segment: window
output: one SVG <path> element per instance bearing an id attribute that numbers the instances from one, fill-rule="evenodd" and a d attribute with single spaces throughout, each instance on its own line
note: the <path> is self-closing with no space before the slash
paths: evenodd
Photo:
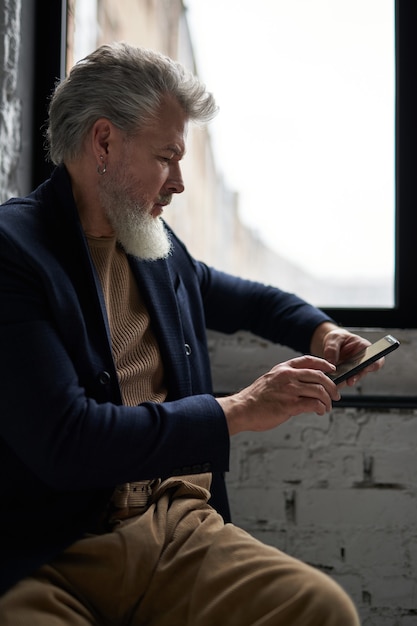
<path id="1" fill-rule="evenodd" d="M 286 264 L 272 261 L 271 254 L 259 268 L 259 280 L 285 281 L 287 286 L 318 306 L 392 306 L 394 302 L 394 179 L 395 95 L 394 0 L 291 0 L 260 0 L 255 4 L 238 0 L 187 0 L 199 72 L 220 103 L 220 114 L 213 124 L 216 158 L 239 193 L 241 217 Z"/>
<path id="2" fill-rule="evenodd" d="M 389 302 L 380 306 L 355 306 L 325 307 L 328 313 L 343 325 L 358 327 L 386 327 L 417 328 L 417 305 L 414 287 L 417 264 L 417 247 L 414 241 L 417 225 L 415 184 L 417 133 L 415 115 L 417 109 L 416 78 L 412 63 L 417 56 L 417 45 L 412 28 L 417 19 L 417 6 L 413 0 L 397 0 L 395 7 L 395 222 L 395 239 L 392 254 L 395 267 L 394 284 Z M 39 1 L 36 5 L 35 97 L 34 128 L 35 146 L 34 169 L 34 184 L 38 184 L 47 174 L 50 168 L 44 163 L 43 140 L 40 131 L 46 118 L 46 102 L 55 82 L 62 74 L 65 61 L 65 33 L 66 2 L 56 2 L 52 8 Z M 376 222 L 372 237 L 377 241 L 381 233 Z M 44 50 L 43 42 L 48 39 L 48 51 Z M 348 249 L 349 254 L 355 252 Z"/>

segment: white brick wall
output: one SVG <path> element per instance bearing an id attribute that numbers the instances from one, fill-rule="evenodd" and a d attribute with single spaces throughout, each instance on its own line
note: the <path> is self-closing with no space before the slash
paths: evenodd
<path id="1" fill-rule="evenodd" d="M 231 467 L 228 482 L 234 522 L 260 539 L 320 568 L 338 581 L 355 600 L 365 626 L 417 626 L 417 412 L 412 409 L 373 409 L 335 408 L 330 414 L 322 417 L 310 414 L 296 417 L 269 433 L 245 433 L 233 438 Z M 289 357 L 292 353 L 243 333 L 232 337 L 211 333 L 210 339 L 215 387 L 222 391 L 237 389 L 277 362 Z M 383 371 L 368 378 L 354 394 L 416 394 L 417 367 L 415 361 L 417 333 L 393 330 L 403 344 L 398 351 L 388 357 Z M 377 330 L 363 333 L 371 339 L 379 337 L 387 331 Z"/>
<path id="2" fill-rule="evenodd" d="M 21 102 L 17 94 L 18 84 L 18 72 L 20 37 L 20 22 L 21 0 L 1 0 L 0 5 L 0 134 L 0 202 L 17 193 L 17 173 L 21 144 L 21 121 L 22 109 Z"/>

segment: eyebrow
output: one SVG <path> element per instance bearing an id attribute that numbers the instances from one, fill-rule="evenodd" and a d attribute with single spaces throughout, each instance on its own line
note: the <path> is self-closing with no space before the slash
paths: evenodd
<path id="1" fill-rule="evenodd" d="M 170 144 L 162 148 L 162 150 L 170 151 L 177 155 L 178 156 L 183 157 L 185 154 L 186 150 L 181 150 L 181 148 L 177 145 L 176 144 L 174 145 Z"/>

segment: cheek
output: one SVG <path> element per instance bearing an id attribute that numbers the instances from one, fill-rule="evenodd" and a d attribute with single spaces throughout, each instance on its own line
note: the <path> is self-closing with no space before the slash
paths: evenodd
<path id="1" fill-rule="evenodd" d="M 124 187 L 129 190 L 129 194 L 141 198 L 144 203 L 153 202 L 160 192 L 168 178 L 169 170 L 161 164 L 154 161 L 150 162 L 146 160 L 137 158 L 135 159 L 132 155 L 132 158 L 124 161 L 119 170 L 120 178 L 124 183 Z"/>
<path id="2" fill-rule="evenodd" d="M 135 183 L 136 188 L 142 190 L 142 192 L 152 195 L 162 187 L 168 178 L 168 173 L 167 168 L 152 168 L 135 169 L 135 171 L 131 171 L 130 180 Z"/>

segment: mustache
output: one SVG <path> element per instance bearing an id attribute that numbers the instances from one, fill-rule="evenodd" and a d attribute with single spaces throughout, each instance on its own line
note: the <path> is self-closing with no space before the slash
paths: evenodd
<path id="1" fill-rule="evenodd" d="M 168 205 L 171 203 L 172 199 L 172 194 L 162 194 L 158 196 L 157 202 L 159 205 L 159 203 L 163 204 Z"/>

